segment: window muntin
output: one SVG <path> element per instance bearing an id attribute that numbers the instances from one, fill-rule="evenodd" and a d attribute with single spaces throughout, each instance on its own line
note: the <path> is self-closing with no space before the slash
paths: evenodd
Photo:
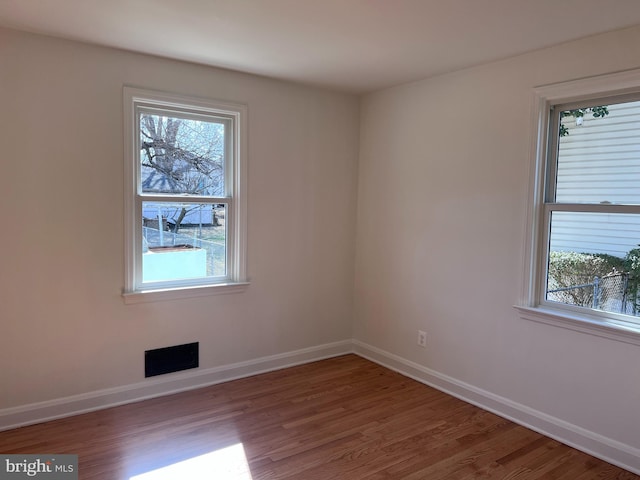
<path id="1" fill-rule="evenodd" d="M 559 305 L 605 318 L 620 318 L 625 321 L 640 325 L 640 287 L 640 266 L 633 263 L 640 239 L 640 102 L 636 99 L 614 97 L 594 99 L 587 102 L 551 106 L 548 154 L 545 182 L 545 198 L 541 214 L 544 218 L 543 237 L 544 254 L 540 271 L 542 296 L 540 303 L 547 306 Z"/>
<path id="2" fill-rule="evenodd" d="M 126 258 L 127 274 L 125 288 L 125 299 L 132 294 L 164 291 L 189 287 L 241 285 L 245 283 L 245 221 L 244 163 L 241 158 L 244 142 L 240 131 L 244 121 L 244 107 L 129 88 L 125 88 L 125 136 L 127 140 L 126 171 Z"/>

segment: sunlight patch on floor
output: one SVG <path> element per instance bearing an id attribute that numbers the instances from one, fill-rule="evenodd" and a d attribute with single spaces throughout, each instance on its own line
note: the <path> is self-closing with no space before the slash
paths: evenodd
<path id="1" fill-rule="evenodd" d="M 251 474 L 242 443 L 238 443 L 203 455 L 186 460 L 132 477 L 128 480 L 173 480 L 177 479 L 202 480 L 206 479 L 227 480 L 252 480 Z"/>

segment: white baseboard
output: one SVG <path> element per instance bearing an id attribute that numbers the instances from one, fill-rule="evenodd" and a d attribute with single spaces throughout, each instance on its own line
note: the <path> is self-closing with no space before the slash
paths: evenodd
<path id="1" fill-rule="evenodd" d="M 202 370 L 198 369 L 175 373 L 160 377 L 156 377 L 134 384 L 77 395 L 0 410 L 0 431 L 102 409 L 203 387 L 271 371 L 342 355 L 353 352 L 351 340 L 346 340 L 241 362 Z"/>
<path id="2" fill-rule="evenodd" d="M 494 413 L 593 456 L 640 475 L 640 450 L 569 423 L 508 399 L 470 385 L 378 348 L 356 340 L 347 340 L 203 370 L 186 371 L 154 378 L 130 385 L 0 410 L 0 431 L 70 416 L 151 398 L 194 389 L 267 372 L 346 354 L 353 353 L 467 402 Z"/>
<path id="3" fill-rule="evenodd" d="M 358 355 L 411 378 L 533 430 L 593 456 L 637 474 L 640 474 L 640 450 L 636 448 L 587 430 L 508 399 L 470 385 L 365 343 L 353 340 L 353 352 Z"/>

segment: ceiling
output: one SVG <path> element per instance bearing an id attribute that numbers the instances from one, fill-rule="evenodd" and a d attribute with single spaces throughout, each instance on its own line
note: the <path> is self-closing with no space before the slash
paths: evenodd
<path id="1" fill-rule="evenodd" d="M 367 92 L 495 60 L 598 33 L 640 24 L 640 0 L 254 0 L 0 0 L 0 25 L 12 28 L 258 74 L 355 93 Z"/>

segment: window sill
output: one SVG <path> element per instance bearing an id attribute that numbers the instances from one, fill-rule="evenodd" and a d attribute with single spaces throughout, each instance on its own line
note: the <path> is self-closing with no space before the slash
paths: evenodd
<path id="1" fill-rule="evenodd" d="M 554 309 L 539 307 L 534 307 L 514 306 L 518 311 L 521 318 L 528 320 L 568 329 L 609 339 L 636 345 L 640 345 L 640 326 L 634 326 L 613 320 L 603 320 L 599 318 L 562 311 L 558 309 Z"/>
<path id="2" fill-rule="evenodd" d="M 250 282 L 238 282 L 234 283 L 217 284 L 201 286 L 151 290 L 147 290 L 132 292 L 126 292 L 122 294 L 123 299 L 125 304 L 133 304 L 175 300 L 190 298 L 224 294 L 240 293 L 245 291 Z"/>

